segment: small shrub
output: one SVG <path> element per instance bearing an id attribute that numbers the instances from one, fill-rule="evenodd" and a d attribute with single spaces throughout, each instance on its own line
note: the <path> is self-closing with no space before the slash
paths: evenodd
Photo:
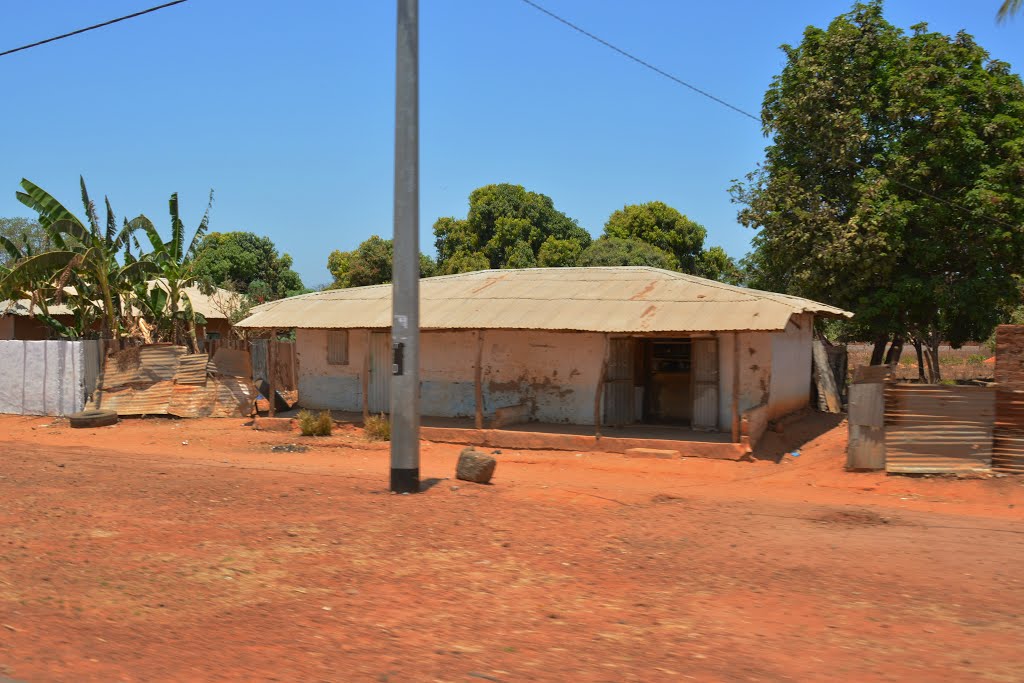
<path id="1" fill-rule="evenodd" d="M 979 354 L 972 354 L 967 357 L 967 364 L 983 364 L 986 359 L 985 355 Z"/>
<path id="2" fill-rule="evenodd" d="M 372 441 L 390 441 L 390 422 L 387 416 L 382 413 L 377 416 L 369 416 L 364 425 L 364 431 L 367 438 Z"/>
<path id="3" fill-rule="evenodd" d="M 308 410 L 301 410 L 297 417 L 302 435 L 307 436 L 329 436 L 332 432 L 333 422 L 329 411 L 325 410 L 319 413 L 315 413 Z"/>
<path id="4" fill-rule="evenodd" d="M 943 379 L 939 381 L 939 385 L 946 386 L 958 386 L 958 381 L 951 379 Z"/>

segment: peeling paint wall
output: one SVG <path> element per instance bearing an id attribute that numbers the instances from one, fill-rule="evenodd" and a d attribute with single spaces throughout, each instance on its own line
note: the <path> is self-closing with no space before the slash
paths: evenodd
<path id="1" fill-rule="evenodd" d="M 521 404 L 526 406 L 531 420 L 552 423 L 593 424 L 595 395 L 605 350 L 604 334 L 485 330 L 482 357 L 482 383 L 485 419 L 492 419 L 497 409 Z M 421 334 L 421 411 L 424 416 L 451 417 L 471 417 L 476 414 L 475 369 L 478 342 L 476 331 L 426 331 Z M 295 333 L 299 367 L 299 402 L 303 407 L 355 411 L 362 411 L 362 372 L 369 334 L 364 330 L 350 330 L 349 335 L 349 365 L 329 365 L 326 361 L 326 330 L 300 330 Z"/>
<path id="2" fill-rule="evenodd" d="M 739 335 L 739 358 L 740 379 L 738 408 L 741 413 L 769 401 L 772 370 L 772 333 L 762 332 L 745 332 L 735 333 L 723 332 L 717 334 L 719 341 L 719 376 L 720 380 L 719 405 L 719 429 L 723 431 L 731 431 L 734 355 L 734 338 Z"/>
<path id="3" fill-rule="evenodd" d="M 792 316 L 785 331 L 771 334 L 772 356 L 772 368 L 768 409 L 768 419 L 773 420 L 802 408 L 809 404 L 812 372 L 813 317 L 810 313 Z"/>
<path id="4" fill-rule="evenodd" d="M 295 346 L 298 364 L 298 384 L 299 402 L 303 407 L 315 409 L 328 409 L 361 412 L 363 406 L 361 375 L 369 334 L 367 330 L 350 330 L 348 336 L 348 365 L 333 365 L 327 363 L 327 330 L 297 329 Z"/>

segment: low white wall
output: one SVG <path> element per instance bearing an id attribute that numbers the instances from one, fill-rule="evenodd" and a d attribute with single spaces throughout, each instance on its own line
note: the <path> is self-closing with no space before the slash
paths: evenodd
<path id="1" fill-rule="evenodd" d="M 810 313 L 792 316 L 784 331 L 771 334 L 772 361 L 772 369 L 767 410 L 769 420 L 773 420 L 809 405 L 812 370 L 813 317 Z"/>
<path id="2" fill-rule="evenodd" d="M 80 341 L 34 341 L 0 340 L 0 413 L 28 415 L 65 415 L 83 410 L 85 404 L 87 379 L 95 379 L 86 362 L 86 346 L 95 351 L 99 344 Z"/>
<path id="3" fill-rule="evenodd" d="M 519 404 L 526 405 L 531 420 L 552 423 L 593 424 L 595 394 L 604 354 L 604 335 L 597 333 L 565 333 L 530 331 L 485 330 L 483 334 L 482 383 L 485 418 L 491 419 L 497 409 Z M 421 334 L 421 411 L 424 416 L 451 417 L 470 417 L 475 415 L 475 368 L 478 341 L 476 331 L 426 331 Z M 329 365 L 326 361 L 327 334 L 325 330 L 300 330 L 296 332 L 299 381 L 299 402 L 303 407 L 352 411 L 362 411 L 362 374 L 369 333 L 364 330 L 350 330 L 349 335 L 349 365 Z"/>

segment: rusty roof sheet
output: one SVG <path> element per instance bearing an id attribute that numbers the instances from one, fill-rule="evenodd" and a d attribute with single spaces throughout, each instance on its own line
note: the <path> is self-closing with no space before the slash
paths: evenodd
<path id="1" fill-rule="evenodd" d="M 182 292 L 187 295 L 194 311 L 202 315 L 207 319 L 227 319 L 232 311 L 241 305 L 241 294 L 217 287 L 210 295 L 203 294 L 198 287 L 183 287 Z M 0 315 L 29 316 L 40 312 L 39 306 L 33 306 L 28 298 L 17 300 L 0 300 Z M 65 303 L 58 304 L 50 303 L 47 310 L 51 316 L 74 314 L 74 310 Z M 167 290 L 166 279 L 158 278 L 147 282 L 150 289 L 157 287 Z M 69 286 L 64 289 L 71 294 L 75 294 L 75 288 Z"/>
<path id="2" fill-rule="evenodd" d="M 549 268 L 490 270 L 420 280 L 421 329 L 524 329 L 611 332 L 702 332 L 740 330 L 784 330 L 792 314 L 805 313 L 833 317 L 853 317 L 850 312 L 802 298 L 738 287 L 681 273 L 646 267 L 598 267 L 590 268 Z M 391 284 L 316 292 L 259 305 L 237 327 L 248 328 L 387 328 L 391 326 Z"/>

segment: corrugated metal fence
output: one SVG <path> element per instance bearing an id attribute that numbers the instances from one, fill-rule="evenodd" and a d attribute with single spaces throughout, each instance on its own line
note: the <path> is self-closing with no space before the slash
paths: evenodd
<path id="1" fill-rule="evenodd" d="M 885 390 L 885 443 L 886 471 L 902 473 L 938 473 L 989 469 L 992 463 L 995 410 L 995 390 L 989 387 L 888 384 Z"/>

